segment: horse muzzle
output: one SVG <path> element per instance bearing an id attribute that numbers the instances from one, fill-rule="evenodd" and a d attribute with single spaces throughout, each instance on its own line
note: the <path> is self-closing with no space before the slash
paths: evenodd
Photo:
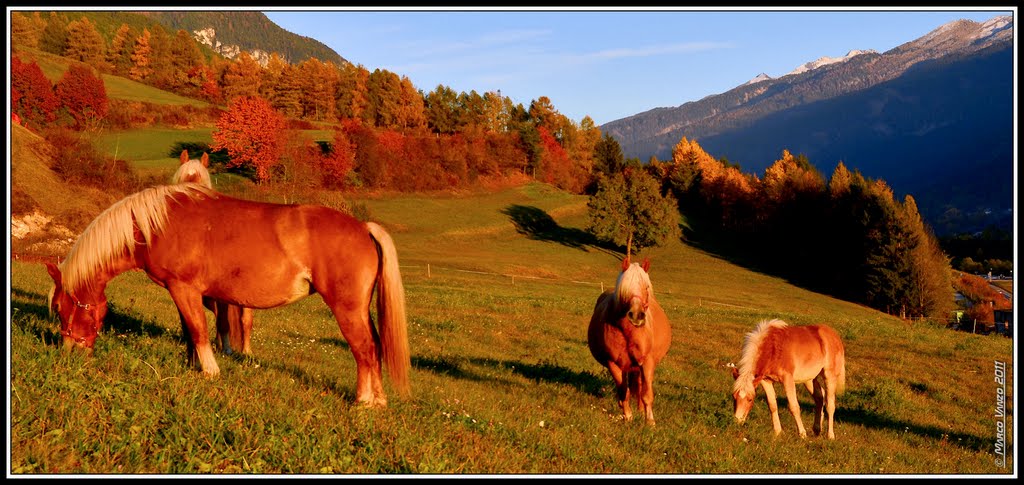
<path id="1" fill-rule="evenodd" d="M 93 351 L 93 347 L 96 336 L 90 337 L 75 336 L 66 331 L 61 333 L 62 337 L 62 345 L 65 350 L 81 350 L 90 355 Z"/>

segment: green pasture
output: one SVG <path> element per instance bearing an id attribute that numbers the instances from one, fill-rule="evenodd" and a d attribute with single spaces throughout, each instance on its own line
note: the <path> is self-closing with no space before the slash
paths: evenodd
<path id="1" fill-rule="evenodd" d="M 600 288 L 614 285 L 621 255 L 588 239 L 583 232 L 586 200 L 534 184 L 490 194 L 418 195 L 357 199 L 396 239 L 406 293 L 413 397 L 401 400 L 386 381 L 390 405 L 382 410 L 354 406 L 355 362 L 328 309 L 316 295 L 282 308 L 256 311 L 252 357 L 217 355 L 222 374 L 208 379 L 186 365 L 177 313 L 166 291 L 135 270 L 116 277 L 107 288 L 111 312 L 91 358 L 59 350 L 58 323 L 48 318 L 45 300 L 51 282 L 41 264 L 12 261 L 10 351 L 11 472 L 15 475 L 86 474 L 446 474 L 881 475 L 1009 475 L 1013 470 L 1013 435 L 1006 436 L 1007 466 L 995 463 L 997 384 L 993 381 L 994 361 L 1013 367 L 1011 339 L 954 332 L 932 322 L 905 322 L 864 307 L 800 289 L 781 279 L 749 271 L 679 242 L 640 255 L 650 257 L 654 291 L 671 319 L 674 340 L 666 360 L 656 369 L 655 427 L 621 420 L 609 375 L 588 353 L 585 328 Z M 838 329 L 847 346 L 847 392 L 837 400 L 837 440 L 799 438 L 781 395 L 783 434 L 775 438 L 762 393 L 745 426 L 735 425 L 731 413 L 731 377 L 725 364 L 738 360 L 744 334 L 764 318 L 781 318 L 792 324 L 828 323 Z M 810 429 L 811 397 L 801 390 L 800 403 L 806 428 Z M 1008 376 L 1006 426 L 1013 430 L 1012 376 Z"/>

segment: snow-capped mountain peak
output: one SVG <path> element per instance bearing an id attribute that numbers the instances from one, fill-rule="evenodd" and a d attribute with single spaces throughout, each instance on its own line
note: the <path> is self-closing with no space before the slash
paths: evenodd
<path id="1" fill-rule="evenodd" d="M 760 74 L 750 80 L 746 83 L 743 85 L 748 85 L 753 84 L 764 81 L 771 80 L 772 78 L 766 74 L 764 73 L 760 73 Z"/>
<path id="2" fill-rule="evenodd" d="M 787 74 L 788 75 L 798 74 L 815 69 L 823 66 L 841 62 L 845 62 L 858 55 L 872 53 L 878 53 L 872 49 L 868 49 L 866 50 L 852 50 L 842 57 L 834 57 L 824 56 L 814 61 L 803 64 Z"/>

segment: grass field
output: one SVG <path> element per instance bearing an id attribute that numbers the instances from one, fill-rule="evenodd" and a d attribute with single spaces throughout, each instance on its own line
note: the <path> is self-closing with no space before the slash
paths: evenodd
<path id="1" fill-rule="evenodd" d="M 385 381 L 390 399 L 387 409 L 367 410 L 354 406 L 355 362 L 324 303 L 315 295 L 289 306 L 256 312 L 252 357 L 218 356 L 222 374 L 210 380 L 186 366 L 177 313 L 167 293 L 138 271 L 118 275 L 106 289 L 112 307 L 92 358 L 58 350 L 58 324 L 48 318 L 44 300 L 51 283 L 42 265 L 11 261 L 10 378 L 11 472 L 15 474 L 445 474 L 896 475 L 911 474 L 1008 476 L 1014 472 L 1013 341 L 1002 337 L 966 334 L 926 322 L 905 322 L 870 309 L 798 288 L 779 278 L 749 271 L 678 241 L 647 252 L 656 295 L 670 317 L 674 338 L 667 358 L 656 370 L 655 427 L 621 420 L 607 372 L 591 358 L 586 345 L 586 325 L 600 289 L 614 284 L 621 255 L 594 245 L 584 232 L 585 200 L 536 183 L 491 194 L 415 195 L 355 199 L 390 231 L 397 245 L 407 296 L 413 397 L 401 401 Z M 762 392 L 745 426 L 735 425 L 731 413 L 731 377 L 725 364 L 738 360 L 744 334 L 764 318 L 781 318 L 792 324 L 828 323 L 839 331 L 847 347 L 847 392 L 837 400 L 837 440 L 799 438 L 781 395 L 783 434 L 774 438 Z M 1007 465 L 995 464 L 997 387 L 993 379 L 995 362 L 1007 363 Z M 811 397 L 801 390 L 804 425 L 810 428 Z"/>

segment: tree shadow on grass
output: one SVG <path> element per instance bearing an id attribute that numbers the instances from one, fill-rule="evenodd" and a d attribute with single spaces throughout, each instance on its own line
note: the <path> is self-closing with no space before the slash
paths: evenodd
<path id="1" fill-rule="evenodd" d="M 587 251 L 591 248 L 617 255 L 621 252 L 617 246 L 611 243 L 600 240 L 588 232 L 574 228 L 562 227 L 546 212 L 536 207 L 514 204 L 503 209 L 501 213 L 508 216 L 515 226 L 518 232 L 534 240 L 554 242 L 572 248 Z"/>
<path id="2" fill-rule="evenodd" d="M 608 382 L 604 379 L 589 372 L 580 372 L 552 363 L 544 361 L 534 364 L 518 361 L 484 358 L 435 357 L 413 357 L 412 364 L 416 368 L 456 378 L 479 382 L 490 381 L 499 381 L 511 385 L 509 381 L 473 370 L 472 366 L 480 366 L 504 371 L 508 371 L 538 382 L 569 385 L 584 393 L 598 397 L 604 397 L 603 388 Z"/>

